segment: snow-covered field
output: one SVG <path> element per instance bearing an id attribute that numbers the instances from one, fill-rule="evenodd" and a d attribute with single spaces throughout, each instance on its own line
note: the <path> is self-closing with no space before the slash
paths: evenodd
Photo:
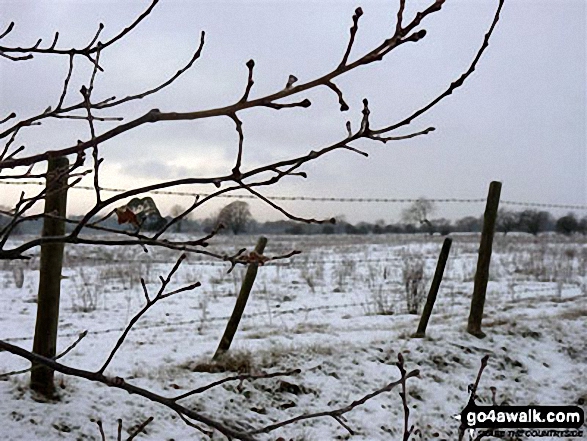
<path id="1" fill-rule="evenodd" d="M 420 430 L 414 439 L 457 439 L 458 422 L 451 417 L 462 410 L 468 399 L 467 386 L 475 380 L 483 355 L 491 355 L 478 390 L 481 403 L 491 403 L 491 386 L 497 389 L 497 403 L 584 406 L 587 398 L 587 239 L 583 237 L 509 235 L 496 237 L 483 325 L 487 338 L 480 340 L 465 333 L 477 257 L 479 235 L 456 235 L 438 299 L 424 339 L 412 339 L 420 317 L 407 312 L 404 280 L 410 269 L 424 265 L 426 295 L 443 239 L 438 237 L 381 235 L 377 236 L 271 236 L 264 254 L 273 255 L 299 249 L 304 253 L 287 261 L 273 262 L 259 269 L 254 289 L 230 352 L 233 356 L 229 367 L 245 372 L 271 372 L 299 368 L 302 373 L 289 377 L 226 383 L 185 400 L 195 410 L 236 427 L 259 427 L 304 413 L 342 407 L 400 377 L 396 365 L 398 351 L 404 355 L 407 370 L 420 369 L 420 377 L 408 380 L 410 422 Z M 183 263 L 170 286 L 170 290 L 201 280 L 202 287 L 161 300 L 137 323 L 106 372 L 164 395 L 174 396 L 233 374 L 200 372 L 211 359 L 233 306 L 244 272 L 242 267 L 227 275 L 228 264 L 192 255 Z M 91 370 L 99 369 L 131 317 L 144 306 L 145 298 L 139 280 L 143 276 L 151 293 L 158 291 L 160 274 L 165 277 L 180 253 L 172 251 L 68 246 L 62 288 L 58 351 L 67 348 L 84 329 L 90 332 L 62 361 L 65 365 Z M 101 440 L 95 420 L 102 420 L 107 440 L 116 440 L 117 419 L 121 418 L 126 432 L 152 415 L 154 419 L 137 440 L 187 440 L 208 439 L 181 421 L 173 411 L 140 397 L 82 379 L 56 374 L 61 400 L 54 403 L 37 402 L 27 388 L 28 374 L 19 374 L 0 380 L 0 440 Z M 259 439 L 328 440 L 402 440 L 403 410 L 398 388 L 374 398 L 345 415 L 353 437 L 331 417 L 302 421 Z M 35 316 L 38 260 L 30 263 L 0 262 L 0 338 L 31 350 Z M 233 252 L 243 246 L 254 248 L 256 236 L 218 238 L 215 248 Z M 27 362 L 3 351 L 0 355 L 0 373 L 28 367 Z M 22 265 L 25 282 L 20 289 L 14 285 Z"/>

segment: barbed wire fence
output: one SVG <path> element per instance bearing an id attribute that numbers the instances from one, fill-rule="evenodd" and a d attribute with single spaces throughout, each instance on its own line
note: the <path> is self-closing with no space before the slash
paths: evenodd
<path id="1" fill-rule="evenodd" d="M 360 203 L 412 203 L 416 202 L 421 198 L 392 198 L 370 197 L 334 197 L 302 196 L 296 195 L 292 196 L 278 195 L 271 195 L 267 198 L 283 201 L 335 202 Z M 500 205 L 571 210 L 587 211 L 587 205 L 575 204 L 562 204 L 505 200 L 500 200 Z M 465 204 L 478 203 L 482 203 L 486 201 L 485 197 L 481 198 L 425 198 L 427 201 L 440 204 L 449 203 L 460 203 Z M 185 197 L 208 197 L 208 193 L 189 192 L 185 191 L 153 190 L 144 194 L 150 194 Z M 0 180 L 0 185 L 5 185 L 28 186 L 32 185 L 44 187 L 45 183 L 40 181 L 4 181 Z M 223 194 L 216 197 L 231 199 L 257 199 L 257 196 L 249 194 L 238 195 L 236 194 Z M 108 192 L 121 193 L 129 191 L 123 188 L 101 187 L 102 191 Z M 70 189 L 76 190 L 95 191 L 94 186 L 75 186 Z"/>
<path id="2" fill-rule="evenodd" d="M 365 306 L 365 301 L 339 304 L 331 304 L 309 307 L 300 307 L 288 309 L 275 309 L 270 313 L 274 316 L 303 313 L 318 311 L 331 311 L 339 309 L 360 307 Z M 556 285 L 551 287 L 531 288 L 516 290 L 515 295 L 534 293 L 542 293 L 546 292 L 557 293 L 559 289 Z M 124 331 L 124 326 L 87 331 L 91 335 L 98 335 Z M 198 324 L 203 320 L 200 318 L 173 322 L 173 327 L 180 327 Z M 160 323 L 149 323 L 136 325 L 135 329 L 149 329 L 168 326 L 168 323 L 162 322 Z M 231 316 L 212 316 L 205 319 L 208 322 L 221 322 L 223 325 Z M 268 314 L 266 310 L 257 312 L 244 314 L 243 318 L 248 319 L 265 316 Z M 6 341 L 21 341 L 32 340 L 33 336 L 20 336 L 18 337 L 10 337 L 3 339 Z M 80 332 L 70 332 L 59 334 L 60 338 L 78 336 Z M 580 290 L 581 288 L 573 284 L 569 284 L 561 289 L 566 290 Z"/>
<path id="3" fill-rule="evenodd" d="M 273 308 L 270 314 L 274 317 L 291 314 L 307 313 L 317 311 L 332 311 L 340 309 L 363 307 L 366 305 L 366 301 L 338 304 L 332 304 L 284 309 Z M 558 286 L 554 286 L 534 288 L 527 288 L 515 291 L 515 295 L 538 293 L 545 293 L 560 294 L 560 290 L 571 290 L 581 292 L 581 286 L 574 284 L 566 284 L 562 288 Z M 124 326 L 107 328 L 88 331 L 88 335 L 99 335 L 124 331 Z M 174 327 L 180 327 L 200 324 L 203 320 L 201 317 L 188 320 L 176 321 L 172 322 Z M 149 329 L 169 326 L 169 324 L 164 322 L 154 322 L 136 325 L 134 329 Z M 209 316 L 204 320 L 208 323 L 213 323 L 218 322 L 223 325 L 231 317 L 224 315 L 222 316 Z M 268 311 L 259 311 L 242 315 L 244 319 L 249 319 L 266 316 L 268 315 Z M 28 336 L 17 336 L 4 338 L 3 340 L 11 342 L 33 340 L 33 335 Z M 80 335 L 78 330 L 59 334 L 59 338 L 74 337 Z"/>
<path id="4" fill-rule="evenodd" d="M 290 201 L 364 203 L 388 203 L 407 204 L 416 202 L 422 198 L 343 197 L 328 197 L 289 195 L 267 196 L 273 200 Z M 347 303 L 297 307 L 288 309 L 274 309 L 271 314 L 275 316 L 322 311 L 331 311 L 365 306 L 365 301 Z M 562 204 L 501 200 L 500 205 L 519 207 L 587 211 L 587 205 L 571 204 Z M 528 293 L 560 293 L 561 289 L 568 290 L 582 289 L 572 284 L 564 287 L 554 284 L 550 286 L 535 288 L 524 287 L 515 291 L 516 295 Z M 314 264 L 333 264 L 341 263 L 342 259 L 320 259 L 320 261 L 289 262 L 269 262 L 266 266 L 274 266 L 287 267 L 294 269 Z M 486 198 L 426 198 L 427 201 L 439 204 L 471 204 L 486 203 Z M 207 197 L 206 193 L 182 191 L 154 190 L 144 194 L 187 197 Z M 391 257 L 375 259 L 361 259 L 356 256 L 352 259 L 358 263 L 387 263 L 401 261 L 402 257 Z M 213 266 L 222 267 L 227 266 L 225 262 L 202 260 L 188 261 L 184 262 L 188 266 Z M 44 186 L 45 182 L 37 181 L 6 181 L 0 180 L 0 185 L 27 186 Z M 95 263 L 101 262 L 110 264 L 123 263 L 128 263 L 128 260 L 93 256 L 86 258 Z M 97 335 L 124 331 L 123 326 L 89 331 L 89 334 Z M 218 198 L 235 199 L 257 199 L 255 195 L 245 194 L 222 194 Z M 194 325 L 201 322 L 201 318 L 192 319 L 174 322 L 174 326 L 180 327 Z M 206 322 L 223 323 L 229 320 L 229 316 L 211 316 L 206 318 Z M 242 315 L 244 319 L 249 319 L 267 315 L 266 310 Z M 119 193 L 129 191 L 123 188 L 101 187 L 101 191 Z M 5 341 L 22 341 L 31 340 L 33 336 L 6 337 Z M 167 326 L 163 323 L 149 323 L 144 325 L 136 325 L 137 329 Z M 133 261 L 137 263 L 168 264 L 167 260 L 141 260 Z M 70 189 L 85 191 L 95 191 L 95 187 L 78 185 Z M 78 336 L 78 331 L 59 334 L 60 338 Z M 86 260 L 85 256 L 76 256 L 77 260 Z"/>

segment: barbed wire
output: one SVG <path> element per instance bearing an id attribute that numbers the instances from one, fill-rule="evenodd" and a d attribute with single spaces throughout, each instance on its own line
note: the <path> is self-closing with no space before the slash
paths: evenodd
<path id="1" fill-rule="evenodd" d="M 252 318 L 269 315 L 276 316 L 324 310 L 331 310 L 361 306 L 365 305 L 365 301 L 334 305 L 324 305 L 313 307 L 302 307 L 280 310 L 278 306 L 274 306 L 270 313 L 266 311 L 261 311 L 242 315 L 244 319 Z M 213 316 L 204 318 L 203 317 L 170 323 L 163 322 L 159 323 L 146 323 L 134 325 L 133 329 L 148 329 L 160 327 L 177 326 L 183 326 L 205 322 L 227 321 L 232 316 Z M 115 332 L 121 332 L 125 330 L 125 327 L 117 327 L 113 328 L 101 329 L 93 331 L 89 331 L 87 335 L 98 335 Z M 32 340 L 33 336 L 25 337 L 13 337 L 3 338 L 4 341 L 19 341 Z M 78 336 L 80 332 L 70 332 L 68 333 L 59 334 L 59 338 Z"/>
<path id="2" fill-rule="evenodd" d="M 364 203 L 414 203 L 422 198 L 389 198 L 367 197 L 326 197 L 304 196 L 290 196 L 274 195 L 272 196 L 266 196 L 270 199 L 285 201 L 331 202 Z M 530 202 L 503 200 L 499 204 L 506 205 L 548 208 L 566 209 L 573 210 L 587 210 L 587 205 L 561 204 Z M 486 198 L 425 198 L 428 202 L 439 203 L 482 203 L 486 201 Z M 209 193 L 202 193 L 162 190 L 155 190 L 145 193 L 152 194 L 193 197 L 206 197 L 210 195 Z M 44 186 L 45 184 L 40 181 L 0 181 L 0 184 L 7 185 L 37 185 Z M 216 197 L 231 199 L 257 199 L 257 197 L 249 194 L 245 195 L 223 194 Z M 120 193 L 128 191 L 129 189 L 105 187 L 100 187 L 102 191 Z M 71 189 L 77 190 L 94 191 L 94 186 L 75 186 Z"/>
<path id="3" fill-rule="evenodd" d="M 587 205 L 560 204 L 537 203 L 535 202 L 524 202 L 503 200 L 499 204 L 521 206 L 536 207 L 551 208 L 555 208 L 577 210 L 587 210 Z"/>
<path id="4" fill-rule="evenodd" d="M 319 259 L 310 260 L 302 259 L 285 261 L 281 262 L 277 261 L 271 261 L 264 264 L 263 267 L 305 267 L 309 265 L 320 265 L 329 264 L 334 265 L 339 264 L 343 265 L 357 263 L 388 263 L 406 260 L 401 255 L 381 258 L 345 259 Z M 149 260 L 145 259 L 135 260 L 100 257 L 76 256 L 68 256 L 65 266 L 74 267 L 77 265 L 69 265 L 70 261 L 73 263 L 82 261 L 97 262 L 101 262 L 111 264 L 119 263 L 134 264 L 153 264 L 168 265 L 171 263 L 166 260 Z M 207 266 L 230 267 L 230 262 L 209 260 L 195 260 L 191 261 L 187 259 L 183 262 L 183 266 Z M 428 259 L 436 259 L 436 256 L 429 256 Z"/>
<path id="5" fill-rule="evenodd" d="M 323 305 L 312 307 L 301 306 L 303 307 L 280 310 L 278 305 L 273 305 L 270 311 L 261 311 L 242 315 L 244 319 L 247 319 L 269 315 L 273 317 L 290 314 L 307 313 L 315 311 L 326 311 L 347 308 L 363 307 L 368 309 L 369 301 L 362 301 L 335 305 Z M 171 326 L 176 327 L 212 322 L 225 322 L 232 316 L 222 316 L 202 317 L 170 323 L 163 322 L 159 323 L 145 323 L 135 325 L 134 329 L 148 329 Z M 550 287 L 530 288 L 515 291 L 515 295 L 527 293 L 533 293 L 554 291 L 560 293 L 565 290 L 577 289 L 581 290 L 581 287 L 571 283 L 561 287 L 555 286 Z M 115 332 L 121 332 L 125 330 L 125 327 L 115 327 L 113 328 L 101 329 L 87 332 L 90 335 L 100 335 Z M 32 340 L 33 336 L 25 337 L 10 337 L 2 339 L 5 341 L 21 341 Z M 70 337 L 77 337 L 80 332 L 59 333 L 59 338 Z"/>

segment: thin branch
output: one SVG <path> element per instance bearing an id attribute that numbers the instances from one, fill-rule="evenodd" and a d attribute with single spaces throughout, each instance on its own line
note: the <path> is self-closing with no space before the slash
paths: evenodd
<path id="1" fill-rule="evenodd" d="M 477 396 L 476 394 L 481 377 L 483 372 L 487 365 L 489 357 L 489 354 L 486 354 L 481 360 L 480 367 L 475 381 L 469 388 L 470 394 L 467 406 L 465 406 L 465 410 L 469 406 L 474 404 Z M 458 440 L 462 441 L 467 427 L 466 420 L 461 419 L 461 424 L 459 428 L 459 435 Z"/>
<path id="2" fill-rule="evenodd" d="M 52 118 L 59 119 L 84 120 L 88 120 L 88 116 L 74 115 L 64 115 L 56 114 L 51 116 Z M 92 120 L 95 121 L 105 122 L 112 121 L 122 121 L 125 119 L 122 117 L 103 117 L 92 115 Z"/>
<path id="3" fill-rule="evenodd" d="M 312 218 L 310 219 L 302 218 L 294 215 L 290 213 L 286 210 L 269 199 L 253 189 L 252 189 L 250 185 L 241 184 L 243 189 L 245 189 L 275 209 L 283 214 L 290 219 L 306 223 L 313 223 L 318 224 L 329 223 L 333 224 L 336 222 L 334 218 L 320 220 Z"/>
<path id="4" fill-rule="evenodd" d="M 61 109 L 65 99 L 72 74 L 74 65 L 74 55 L 70 53 L 69 62 L 69 66 L 67 75 L 65 79 L 63 88 L 59 101 L 57 105 L 56 110 Z"/>
<path id="5" fill-rule="evenodd" d="M 253 75 L 253 71 L 255 63 L 254 60 L 250 59 L 251 60 L 247 61 L 246 65 L 248 69 L 248 76 L 246 88 L 244 93 L 240 100 L 239 99 L 238 103 L 243 103 L 247 102 L 250 94 L 250 92 L 254 84 Z"/>
<path id="6" fill-rule="evenodd" d="M 181 418 L 184 423 L 190 427 L 194 428 L 210 438 L 212 438 L 213 434 L 213 432 L 209 430 L 207 430 L 197 424 L 194 423 L 187 418 L 183 413 L 179 412 L 177 412 L 179 417 Z"/>
<path id="7" fill-rule="evenodd" d="M 267 107 L 278 110 L 286 108 L 292 108 L 297 107 L 306 108 L 311 106 L 311 102 L 308 98 L 303 100 L 299 102 L 287 103 L 278 103 L 272 102 L 262 105 L 263 107 Z"/>
<path id="8" fill-rule="evenodd" d="M 52 44 L 51 42 L 50 49 L 54 49 L 57 43 L 59 36 L 59 32 L 56 32 L 54 36 L 54 37 Z"/>
<path id="9" fill-rule="evenodd" d="M 94 44 L 94 43 L 98 40 L 99 36 L 104 28 L 104 24 L 99 22 L 98 29 L 95 34 L 91 41 L 87 44 L 86 49 L 87 50 L 89 50 Z"/>
<path id="10" fill-rule="evenodd" d="M 346 420 L 342 417 L 337 415 L 332 415 L 332 418 L 340 424 L 344 429 L 348 431 L 351 436 L 355 435 L 355 432 L 346 424 Z"/>
<path id="11" fill-rule="evenodd" d="M 397 15 L 396 24 L 396 35 L 401 35 L 402 31 L 402 27 L 403 15 L 405 7 L 405 0 L 400 0 L 400 4 Z"/>
<path id="12" fill-rule="evenodd" d="M 398 380 L 390 383 L 381 388 L 362 397 L 354 401 L 347 406 L 332 410 L 312 413 L 304 414 L 276 423 L 264 427 L 250 432 L 248 433 L 251 435 L 262 433 L 268 433 L 280 428 L 300 421 L 324 417 L 339 417 L 364 404 L 375 397 L 384 393 L 389 392 L 406 380 L 410 378 L 419 376 L 419 370 L 412 370 L 404 375 Z"/>
<path id="13" fill-rule="evenodd" d="M 106 436 L 104 431 L 102 422 L 101 420 L 97 420 L 96 423 L 98 426 L 102 441 L 106 441 Z"/>
<path id="14" fill-rule="evenodd" d="M 96 55 L 96 61 L 90 80 L 89 86 L 86 89 L 83 85 L 81 91 L 86 107 L 88 124 L 89 124 L 91 139 L 96 139 L 96 134 L 94 124 L 94 119 L 91 110 L 91 95 L 93 91 L 95 78 L 97 73 L 99 60 L 101 52 L 99 49 Z M 102 161 L 99 157 L 98 143 L 94 143 L 92 147 L 92 155 L 94 166 L 94 186 L 96 198 L 96 204 L 101 203 L 101 198 L 99 182 L 99 167 Z"/>
<path id="15" fill-rule="evenodd" d="M 200 59 L 205 40 L 205 32 L 202 31 L 199 45 L 192 57 L 186 65 L 177 71 L 174 75 L 164 82 L 154 88 L 135 95 L 131 95 L 121 99 L 117 100 L 113 98 L 101 103 L 95 104 L 94 107 L 100 109 L 117 106 L 126 102 L 134 100 L 141 99 L 158 92 L 171 84 L 184 73 L 192 67 L 196 60 Z"/>
<path id="16" fill-rule="evenodd" d="M 368 153 L 365 152 L 361 150 L 348 145 L 344 145 L 340 147 L 356 153 L 357 153 L 365 157 L 369 157 Z"/>
<path id="17" fill-rule="evenodd" d="M 350 38 L 344 55 L 337 69 L 343 69 L 347 64 L 353 44 L 354 44 L 355 36 L 358 30 L 358 22 L 363 13 L 362 9 L 359 6 L 355 11 L 355 13 L 352 18 L 353 20 L 353 24 L 350 29 Z"/>
<path id="18" fill-rule="evenodd" d="M 9 160 L 16 156 L 19 153 L 25 149 L 25 145 L 21 145 L 7 156 L 6 155 L 5 160 Z M 33 168 L 34 164 L 31 164 L 30 168 L 29 166 L 29 170 L 31 170 Z"/>
<path id="19" fill-rule="evenodd" d="M 290 74 L 288 78 L 288 80 L 286 84 L 285 89 L 288 89 L 292 87 L 298 80 L 298 78 L 294 75 Z"/>
<path id="20" fill-rule="evenodd" d="M 117 441 L 122 441 L 122 430 L 123 428 L 122 423 L 122 419 L 119 418 L 117 421 Z"/>
<path id="21" fill-rule="evenodd" d="M 480 368 L 479 370 L 475 381 L 471 388 L 469 401 L 470 403 L 475 401 L 476 393 L 483 372 L 487 365 L 489 357 L 489 354 L 487 354 L 482 358 Z"/>
<path id="22" fill-rule="evenodd" d="M 240 169 L 242 161 L 243 146 L 244 140 L 244 134 L 242 128 L 242 122 L 235 114 L 231 114 L 230 117 L 234 121 L 239 140 L 238 143 L 238 149 L 236 163 L 232 171 L 232 175 L 235 180 L 239 180 L 241 177 L 241 173 Z"/>
<path id="23" fill-rule="evenodd" d="M 132 431 L 130 435 L 127 439 L 127 441 L 131 441 L 142 432 L 143 432 L 147 425 L 151 423 L 154 419 L 152 416 L 148 418 L 136 428 L 136 429 Z"/>
<path id="24" fill-rule="evenodd" d="M 0 57 L 3 57 L 8 59 L 12 61 L 19 61 L 28 60 L 33 58 L 33 55 L 29 54 L 24 56 L 12 56 L 8 55 L 3 52 L 0 52 Z"/>
<path id="25" fill-rule="evenodd" d="M 505 0 L 499 0 L 499 5 L 494 16 L 492 23 L 488 32 L 485 34 L 483 42 L 480 48 L 468 69 L 443 92 L 423 107 L 417 110 L 409 116 L 394 124 L 376 130 L 372 130 L 372 134 L 380 134 L 395 130 L 398 128 L 411 123 L 412 121 L 426 112 L 436 105 L 445 98 L 453 93 L 458 88 L 462 86 L 467 78 L 474 72 L 481 57 L 489 45 L 489 41 L 500 18 L 500 14 Z M 437 0 L 438 8 L 442 5 L 442 1 Z"/>
<path id="26" fill-rule="evenodd" d="M 294 256 L 302 253 L 302 251 L 297 250 L 293 250 L 283 255 L 278 256 L 274 256 L 268 259 L 268 261 L 287 259 L 288 259 Z"/>
<path id="27" fill-rule="evenodd" d="M 368 101 L 365 97 L 365 99 L 363 99 L 363 106 L 362 115 L 363 115 L 360 126 L 359 133 L 362 136 L 368 134 L 366 133 L 371 133 L 369 125 L 369 120 L 370 110 L 368 106 Z"/>
<path id="28" fill-rule="evenodd" d="M 55 357 L 55 361 L 65 356 L 66 355 L 76 347 L 81 341 L 81 340 L 87 336 L 88 332 L 87 330 L 86 330 L 81 333 L 80 334 L 76 340 L 68 347 L 65 350 Z"/>
<path id="29" fill-rule="evenodd" d="M 13 132 L 11 136 L 5 145 L 3 150 L 1 154 L 0 155 L 0 161 L 4 161 L 5 160 L 5 156 L 7 153 L 10 147 L 14 142 L 19 132 L 19 128 Z M 14 156 L 15 152 L 11 155 Z"/>
<path id="30" fill-rule="evenodd" d="M 11 22 L 8 26 L 6 30 L 1 34 L 0 35 L 0 39 L 4 38 L 7 35 L 13 30 L 15 23 L 13 22 Z"/>
<path id="31" fill-rule="evenodd" d="M 412 133 L 407 135 L 395 136 L 383 137 L 371 134 L 372 132 L 367 135 L 368 138 L 374 140 L 379 141 L 385 143 L 389 141 L 395 141 L 408 139 L 413 138 L 419 136 L 426 135 L 436 130 L 435 127 L 429 127 L 421 131 Z"/>
<path id="32" fill-rule="evenodd" d="M 86 337 L 89 331 L 86 330 L 79 334 L 78 338 L 63 351 L 51 359 L 58 360 L 65 356 L 71 351 L 80 343 L 82 339 Z M 0 380 L 12 376 L 29 372 L 40 367 L 42 365 L 34 365 L 26 369 L 19 370 L 0 374 Z"/>
<path id="33" fill-rule="evenodd" d="M 281 372 L 254 374 L 242 374 L 229 377 L 222 379 L 199 388 L 197 388 L 183 394 L 177 396 L 172 400 L 176 401 L 184 399 L 194 395 L 202 393 L 210 389 L 226 383 L 233 381 L 254 380 L 296 375 L 301 373 L 301 369 L 294 369 L 289 371 Z"/>
<path id="34" fill-rule="evenodd" d="M 135 28 L 150 14 L 159 1 L 160 0 L 153 0 L 149 7 L 140 15 L 138 17 L 131 25 L 124 29 L 117 35 L 111 39 L 100 45 L 100 48 L 94 48 L 90 49 L 90 52 L 95 52 L 100 49 L 103 49 L 113 44 L 121 39 Z"/>
<path id="35" fill-rule="evenodd" d="M 194 283 L 193 283 L 169 292 L 158 296 L 159 299 L 163 299 L 171 296 L 177 294 L 188 291 L 190 291 L 196 288 L 201 286 L 201 282 L 196 282 Z"/>
<path id="36" fill-rule="evenodd" d="M 178 259 L 173 267 L 168 274 L 166 278 L 161 278 L 161 286 L 157 295 L 152 300 L 148 300 L 143 308 L 138 312 L 135 315 L 130 321 L 102 366 L 96 373 L 102 375 L 108 366 L 125 340 L 132 328 L 143 315 L 154 305 L 160 300 L 174 294 L 193 289 L 201 285 L 198 282 L 166 294 L 164 292 L 172 277 L 186 257 L 183 253 Z M 147 299 L 149 299 L 149 297 L 145 286 L 145 295 Z"/>
<path id="37" fill-rule="evenodd" d="M 400 393 L 400 398 L 401 396 L 404 412 L 404 422 L 403 441 L 409 441 L 409 438 L 414 429 L 414 426 L 409 427 L 409 407 L 407 403 L 407 388 L 405 379 L 406 373 L 405 365 L 403 355 L 400 353 L 398 353 L 398 361 L 396 364 L 401 374 L 403 381 L 401 382 L 402 390 Z"/>
<path id="38" fill-rule="evenodd" d="M 179 215 L 175 216 L 163 227 L 153 236 L 153 240 L 158 238 L 173 225 L 180 222 L 190 214 L 198 205 L 199 195 L 197 195 L 193 204 L 181 213 Z"/>
<path id="39" fill-rule="evenodd" d="M 2 124 L 10 120 L 11 119 L 16 118 L 17 114 L 13 112 L 8 115 L 8 116 L 1 120 L 0 119 L 0 124 Z"/>
<path id="40" fill-rule="evenodd" d="M 401 36 L 406 35 L 421 24 L 422 20 L 431 14 L 440 11 L 442 7 L 446 0 L 435 0 L 435 2 L 423 11 L 417 12 L 413 20 L 401 30 Z"/>
<path id="41" fill-rule="evenodd" d="M 332 90 L 337 94 L 340 106 L 340 111 L 345 111 L 349 110 L 349 105 L 345 102 L 342 91 L 332 82 L 328 81 L 325 85 Z"/>
<path id="42" fill-rule="evenodd" d="M 146 283 L 143 277 L 141 277 L 140 280 L 141 284 L 144 294 L 147 303 L 148 305 L 151 301 L 151 300 L 148 293 L 148 289 L 147 288 Z"/>

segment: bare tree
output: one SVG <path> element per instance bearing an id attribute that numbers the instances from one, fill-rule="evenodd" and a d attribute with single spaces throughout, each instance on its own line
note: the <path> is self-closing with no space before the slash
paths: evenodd
<path id="1" fill-rule="evenodd" d="M 421 197 L 412 203 L 413 204 L 402 212 L 402 221 L 409 223 L 416 223 L 425 226 L 427 231 L 431 235 L 435 232 L 435 228 L 433 224 L 428 218 L 436 211 L 435 203 L 423 197 Z"/>
<path id="2" fill-rule="evenodd" d="M 221 225 L 233 232 L 236 235 L 245 231 L 252 220 L 252 216 L 249 208 L 249 204 L 243 201 L 235 201 L 222 208 L 217 218 L 217 225 Z"/>
<path id="3" fill-rule="evenodd" d="M 510 232 L 520 227 L 520 217 L 519 213 L 505 209 L 499 209 L 496 224 L 496 230 L 504 233 L 504 237 L 508 232 Z"/>
<path id="4" fill-rule="evenodd" d="M 579 231 L 579 222 L 573 212 L 568 214 L 560 218 L 556 221 L 555 230 L 559 233 L 569 236 L 578 231 Z"/>
<path id="5" fill-rule="evenodd" d="M 178 218 L 185 210 L 185 208 L 178 204 L 176 204 L 171 208 L 170 213 L 173 218 Z M 181 234 L 182 230 L 183 219 L 181 219 L 176 222 L 175 231 L 176 232 Z"/>
<path id="6" fill-rule="evenodd" d="M 35 192 L 23 192 L 9 212 L 9 221 L 0 228 L 0 260 L 30 259 L 32 249 L 45 244 L 96 244 L 106 246 L 122 245 L 135 246 L 142 251 L 158 247 L 184 251 L 166 277 L 160 277 L 161 286 L 157 293 L 151 293 L 141 279 L 146 304 L 132 318 L 101 366 L 95 371 L 79 369 L 59 362 L 84 336 L 62 353 L 51 357 L 43 356 L 0 339 L 0 349 L 50 369 L 129 392 L 175 411 L 185 423 L 209 436 L 216 431 L 231 439 L 254 440 L 257 436 L 306 419 L 328 416 L 353 434 L 343 415 L 376 396 L 400 386 L 405 413 L 403 440 L 407 440 L 414 429 L 408 423 L 406 380 L 418 375 L 417 371 L 406 372 L 401 354 L 398 360 L 400 378 L 342 408 L 302 415 L 245 431 L 233 422 L 223 422 L 192 409 L 181 400 L 229 381 L 243 380 L 243 376 L 229 377 L 180 395 L 167 397 L 137 386 L 109 371 L 111 363 L 134 326 L 148 310 L 166 298 L 197 288 L 201 284 L 197 282 L 169 291 L 168 285 L 187 253 L 199 254 L 226 262 L 230 272 L 235 266 L 291 257 L 297 250 L 278 256 L 259 256 L 242 249 L 229 253 L 210 250 L 208 246 L 216 234 L 216 230 L 192 240 L 177 240 L 167 234 L 175 225 L 219 196 L 243 190 L 291 220 L 313 224 L 334 223 L 334 219 L 316 219 L 296 215 L 263 194 L 263 189 L 275 185 L 285 178 L 307 178 L 304 167 L 327 155 L 343 150 L 369 156 L 356 146 L 358 140 L 369 140 L 382 143 L 428 135 L 435 127 L 424 127 L 399 134 L 398 129 L 405 129 L 464 84 L 476 69 L 499 19 L 504 0 L 499 0 L 498 8 L 478 51 L 465 71 L 429 101 L 397 121 L 388 121 L 377 128 L 372 125 L 368 100 L 364 98 L 359 121 L 347 122 L 345 135 L 315 150 L 278 161 L 265 160 L 261 165 L 248 166 L 242 162 L 246 130 L 240 117 L 250 109 L 266 108 L 284 111 L 293 108 L 306 108 L 312 104 L 305 93 L 320 88 L 327 88 L 337 96 L 341 112 L 349 109 L 343 92 L 335 82 L 356 70 L 382 60 L 399 47 L 420 41 L 427 36 L 422 26 L 430 16 L 441 10 L 445 0 L 433 0 L 409 19 L 404 16 L 405 0 L 399 0 L 396 23 L 380 43 L 360 54 L 352 54 L 363 10 L 358 7 L 353 15 L 348 44 L 341 51 L 341 61 L 330 70 L 300 83 L 293 74 L 284 79 L 283 87 L 263 95 L 253 96 L 255 61 L 248 60 L 244 69 L 243 93 L 228 104 L 217 107 L 184 111 L 162 111 L 157 108 L 145 108 L 140 117 L 124 119 L 125 104 L 131 102 L 140 107 L 143 98 L 157 95 L 176 82 L 198 62 L 205 45 L 205 35 L 203 31 L 190 59 L 174 74 L 159 84 L 144 88 L 142 92 L 116 97 L 106 91 L 97 92 L 96 78 L 107 74 L 107 67 L 100 56 L 121 41 L 155 11 L 158 0 L 153 1 L 132 23 L 109 38 L 102 38 L 104 26 L 100 25 L 91 39 L 74 46 L 60 44 L 58 31 L 47 43 L 42 38 L 33 43 L 5 45 L 1 40 L 19 28 L 15 23 L 0 31 L 0 57 L 4 63 L 31 63 L 34 58 L 48 56 L 64 59 L 67 67 L 58 97 L 41 112 L 22 116 L 13 112 L 0 116 L 0 179 L 18 183 L 34 179 L 58 180 L 67 177 L 63 190 L 79 186 L 82 178 L 88 176 L 93 180 L 93 202 L 81 219 L 74 219 L 51 212 L 41 213 L 39 207 L 49 195 L 46 189 Z M 139 186 L 106 197 L 101 182 L 103 162 L 102 150 L 112 140 L 122 135 L 162 121 L 192 121 L 211 118 L 228 118 L 234 123 L 236 141 L 233 167 L 222 174 L 163 180 L 155 184 Z M 156 211 L 143 195 L 188 185 L 211 190 L 204 196 L 196 196 L 190 206 L 149 233 L 143 217 Z M 68 130 L 62 130 L 62 144 L 49 146 L 41 152 L 30 152 L 25 145 L 18 145 L 22 132 L 43 129 L 48 121 L 59 123 L 66 120 L 85 124 L 88 135 L 82 140 L 71 138 Z M 38 237 L 13 238 L 22 222 L 39 219 L 60 219 L 71 226 L 66 232 Z M 88 63 L 89 73 L 78 94 L 71 86 L 73 74 L 83 63 Z M 54 158 L 69 158 L 69 165 L 52 176 L 47 172 L 46 163 Z M 124 230 L 109 228 L 103 222 L 114 215 L 120 224 L 130 223 L 134 228 Z M 245 377 L 252 379 L 296 374 L 292 371 L 267 373 Z M 421 213 L 418 220 L 425 223 L 430 213 L 430 209 Z M 109 233 L 99 236 L 87 232 Z"/>
<path id="7" fill-rule="evenodd" d="M 482 227 L 482 221 L 480 218 L 472 216 L 465 216 L 455 222 L 455 227 L 456 231 L 465 232 L 480 232 Z"/>
<path id="8" fill-rule="evenodd" d="M 529 209 L 522 211 L 519 215 L 519 223 L 522 230 L 527 232 L 535 236 L 542 231 L 548 228 L 549 225 L 552 221 L 552 217 L 549 212 Z"/>

